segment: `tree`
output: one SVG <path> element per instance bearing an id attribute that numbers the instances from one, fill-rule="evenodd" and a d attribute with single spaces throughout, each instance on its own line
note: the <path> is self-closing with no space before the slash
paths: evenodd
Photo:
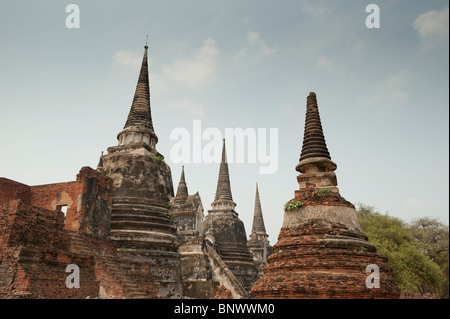
<path id="1" fill-rule="evenodd" d="M 437 219 L 425 217 L 414 220 L 410 225 L 410 230 L 416 242 L 417 246 L 423 254 L 440 266 L 442 270 L 445 279 L 442 288 L 442 298 L 449 298 L 449 230 L 448 226 L 438 221 Z"/>
<path id="2" fill-rule="evenodd" d="M 444 272 L 438 264 L 424 253 L 420 247 L 419 240 L 414 237 L 411 226 L 399 219 L 388 215 L 379 213 L 372 207 L 359 204 L 357 210 L 357 215 L 362 228 L 368 237 L 370 242 L 376 246 L 377 252 L 388 257 L 390 265 L 393 271 L 393 275 L 403 294 L 417 294 L 431 293 L 440 298 L 446 296 L 442 289 L 445 285 L 445 277 Z"/>

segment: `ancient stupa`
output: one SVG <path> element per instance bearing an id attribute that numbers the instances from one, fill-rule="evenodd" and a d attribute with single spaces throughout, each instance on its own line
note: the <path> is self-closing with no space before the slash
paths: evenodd
<path id="1" fill-rule="evenodd" d="M 174 222 L 168 217 L 169 203 L 174 194 L 170 167 L 164 162 L 164 156 L 155 149 L 158 139 L 153 126 L 150 104 L 150 92 L 147 57 L 148 46 L 146 45 L 139 76 L 133 100 L 124 128 L 117 136 L 118 146 L 107 148 L 108 154 L 102 155 L 98 169 L 113 180 L 114 186 L 112 205 L 110 239 L 114 240 L 120 254 L 140 264 L 144 263 L 149 268 L 159 284 L 159 295 L 166 298 L 182 298 L 182 289 L 180 279 L 180 259 L 178 251 L 178 244 Z"/>
<path id="2" fill-rule="evenodd" d="M 268 259 L 268 264 L 264 269 L 264 274 L 251 289 L 255 298 L 350 298 L 354 299 L 371 298 L 399 298 L 399 291 L 386 257 L 376 253 L 376 248 L 369 242 L 358 221 L 354 205 L 340 196 L 335 172 L 337 165 L 332 161 L 325 142 L 315 93 L 311 92 L 307 99 L 307 106 L 303 145 L 299 162 L 295 169 L 301 174 L 297 177 L 299 188 L 295 193 L 295 197 L 285 205 L 284 220 L 277 242 L 274 246 L 272 255 Z"/>
<path id="3" fill-rule="evenodd" d="M 272 253 L 272 248 L 269 243 L 268 236 L 265 226 L 262 211 L 260 198 L 259 194 L 258 185 L 256 185 L 255 203 L 254 210 L 254 215 L 253 219 L 252 230 L 248 240 L 247 245 L 252 254 L 254 259 L 255 265 L 258 271 L 258 275 L 262 275 L 263 269 L 267 263 L 267 257 Z"/>
<path id="4" fill-rule="evenodd" d="M 246 291 L 249 291 L 257 277 L 257 270 L 254 263 L 252 255 L 247 246 L 247 238 L 244 224 L 235 210 L 236 204 L 233 200 L 231 190 L 227 159 L 226 155 L 225 140 L 223 140 L 222 158 L 220 164 L 218 181 L 215 199 L 211 205 L 212 207 L 205 219 L 204 224 L 205 234 L 213 243 L 218 254 L 226 265 L 240 282 Z"/>

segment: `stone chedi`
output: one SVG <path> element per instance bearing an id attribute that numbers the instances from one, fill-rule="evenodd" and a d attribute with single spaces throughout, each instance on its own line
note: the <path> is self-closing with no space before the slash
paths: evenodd
<path id="1" fill-rule="evenodd" d="M 303 145 L 299 162 L 295 169 L 301 174 L 297 177 L 300 188 L 295 193 L 295 198 L 286 204 L 283 224 L 273 253 L 268 259 L 268 264 L 264 270 L 264 274 L 251 289 L 256 298 L 399 298 L 399 291 L 386 257 L 377 254 L 374 246 L 369 243 L 358 222 L 354 206 L 339 195 L 335 172 L 337 166 L 331 159 L 324 138 L 315 93 L 310 93 L 307 99 L 307 106 Z M 370 272 L 373 266 L 377 267 L 378 274 Z"/>
<path id="2" fill-rule="evenodd" d="M 252 255 L 247 246 L 247 238 L 243 222 L 239 218 L 235 210 L 236 204 L 233 200 L 231 191 L 228 167 L 226 156 L 225 140 L 223 140 L 223 147 L 217 187 L 215 198 L 212 204 L 212 209 L 209 210 L 204 222 L 205 236 L 211 240 L 218 254 L 233 274 L 241 283 L 245 290 L 249 291 L 257 276 L 257 272 Z"/>
<path id="3" fill-rule="evenodd" d="M 184 167 L 182 167 L 181 177 L 177 190 L 176 196 L 171 200 L 169 212 L 169 217 L 174 220 L 177 227 L 177 233 L 179 245 L 178 250 L 180 255 L 181 277 L 183 292 L 183 298 L 192 298 L 199 299 L 225 297 L 223 290 L 226 290 L 230 297 L 236 299 L 243 299 L 248 298 L 248 290 L 245 290 L 241 283 L 231 271 L 218 254 L 214 248 L 214 238 L 206 237 L 203 228 L 203 206 L 198 192 L 192 195 L 189 194 L 185 177 Z"/>
<path id="4" fill-rule="evenodd" d="M 118 145 L 107 149 L 107 155 L 101 154 L 96 170 L 84 166 L 74 181 L 46 185 L 30 186 L 5 178 L 0 178 L 0 298 L 230 298 L 241 299 L 248 298 L 249 289 L 256 279 L 257 273 L 247 242 L 244 225 L 234 210 L 236 205 L 232 198 L 224 143 L 216 197 L 209 215 L 204 223 L 203 207 L 199 193 L 189 195 L 183 166 L 177 192 L 174 198 L 170 167 L 164 162 L 164 158 L 156 149 L 158 138 L 154 130 L 151 114 L 147 54 L 146 45 L 135 94 L 124 128 L 118 135 Z M 67 265 L 79 266 L 81 286 L 76 289 L 66 287 Z M 255 225 L 263 221 L 257 213 Z"/>
<path id="5" fill-rule="evenodd" d="M 176 227 L 173 222 L 168 216 L 170 198 L 173 197 L 173 187 L 170 167 L 164 162 L 164 158 L 156 149 L 158 138 L 154 130 L 151 113 L 147 54 L 148 46 L 145 46 L 145 51 L 135 92 L 130 111 L 123 129 L 118 135 L 118 146 L 107 148 L 108 154 L 101 157 L 98 169 L 113 180 L 113 195 L 111 213 L 111 230 L 110 239 L 114 241 L 118 249 L 119 254 L 148 265 L 160 286 L 159 293 L 163 298 L 180 298 L 182 294 L 180 278 L 180 260 L 176 232 Z"/>
<path id="6" fill-rule="evenodd" d="M 262 275 L 263 269 L 267 263 L 267 257 L 272 253 L 272 248 L 269 243 L 268 239 L 268 235 L 265 228 L 262 212 L 260 199 L 259 195 L 258 184 L 256 188 L 254 215 L 252 227 L 252 231 L 249 237 L 247 244 L 253 256 L 255 264 L 259 275 Z"/>

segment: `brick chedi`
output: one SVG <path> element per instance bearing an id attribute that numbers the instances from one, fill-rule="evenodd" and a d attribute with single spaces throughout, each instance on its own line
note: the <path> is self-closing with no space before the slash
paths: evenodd
<path id="1" fill-rule="evenodd" d="M 258 187 L 257 184 L 256 189 L 254 215 L 252 227 L 252 231 L 249 237 L 247 244 L 253 256 L 255 264 L 257 268 L 259 277 L 263 273 L 263 269 L 267 263 L 267 257 L 272 253 L 272 248 L 269 243 L 268 236 L 265 228 L 260 199 Z"/>
<path id="2" fill-rule="evenodd" d="M 154 130 L 151 114 L 147 53 L 148 47 L 146 45 L 138 80 L 130 111 L 123 130 L 118 134 L 118 146 L 108 148 L 108 154 L 102 156 L 100 169 L 113 180 L 113 190 L 111 221 L 111 233 L 110 238 L 115 241 L 119 253 L 123 256 L 148 265 L 160 286 L 159 293 L 162 297 L 171 298 L 180 298 L 182 294 L 180 278 L 180 260 L 177 248 L 176 226 L 168 216 L 170 198 L 173 197 L 173 187 L 170 167 L 164 162 L 164 158 L 156 149 L 158 138 Z"/>
<path id="3" fill-rule="evenodd" d="M 223 143 L 222 158 L 220 166 L 217 188 L 214 201 L 213 201 L 211 210 L 209 210 L 204 222 L 204 227 L 207 237 L 211 238 L 218 254 L 233 274 L 241 283 L 245 290 L 249 291 L 257 276 L 257 272 L 252 255 L 247 246 L 247 238 L 243 222 L 239 218 L 235 210 L 236 204 L 233 200 L 231 191 L 228 167 L 226 156 L 225 139 Z"/>
<path id="4" fill-rule="evenodd" d="M 358 222 L 354 205 L 344 199 L 339 193 L 335 171 L 337 167 L 331 158 L 326 145 L 321 124 L 315 93 L 310 93 L 307 99 L 307 106 L 303 145 L 299 162 L 295 169 L 301 174 L 297 177 L 300 186 L 293 199 L 286 204 L 283 224 L 276 244 L 264 270 L 264 274 L 251 289 L 256 298 L 399 298 L 399 291 L 386 257 L 376 253 L 375 247 L 369 243 Z M 376 277 L 379 281 L 376 286 L 370 284 L 373 279 L 368 275 Z M 378 275 L 370 272 L 374 264 L 379 270 Z"/>

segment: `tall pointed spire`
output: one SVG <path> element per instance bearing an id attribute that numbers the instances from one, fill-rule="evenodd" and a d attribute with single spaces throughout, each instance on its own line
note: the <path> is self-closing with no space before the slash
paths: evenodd
<path id="1" fill-rule="evenodd" d="M 307 106 L 305 123 L 303 144 L 301 153 L 299 163 L 296 167 L 297 171 L 304 173 L 311 167 L 319 168 L 319 170 L 330 171 L 334 171 L 336 168 L 336 164 L 331 161 L 331 157 L 326 144 L 321 123 L 315 92 L 311 92 L 307 98 Z"/>
<path id="2" fill-rule="evenodd" d="M 223 144 L 221 164 L 220 164 L 218 180 L 214 203 L 213 201 L 212 206 L 213 210 L 216 209 L 235 209 L 236 204 L 233 200 L 231 190 L 227 159 L 226 152 L 225 139 L 223 139 Z"/>
<path id="3" fill-rule="evenodd" d="M 150 92 L 148 68 L 148 60 L 147 55 L 148 47 L 146 43 L 145 50 L 137 83 L 133 100 L 124 128 L 118 135 L 119 145 L 123 145 L 133 143 L 145 143 L 149 145 L 153 148 L 159 140 L 154 131 L 151 113 L 150 98 Z"/>
<path id="4" fill-rule="evenodd" d="M 148 70 L 148 65 L 147 54 L 148 46 L 146 45 L 139 76 L 131 108 L 124 128 L 135 125 L 141 125 L 149 129 L 153 130 L 153 125 L 151 116 L 150 105 L 150 92 Z"/>
<path id="5" fill-rule="evenodd" d="M 181 204 L 185 202 L 188 197 L 188 191 L 186 181 L 185 182 L 184 166 L 182 166 L 182 171 L 180 181 L 177 190 L 176 196 L 174 200 L 175 203 Z"/>
<path id="6" fill-rule="evenodd" d="M 226 154 L 225 139 L 223 139 L 222 159 L 220 165 L 218 181 L 217 188 L 215 196 L 215 201 L 220 200 L 227 200 L 231 201 L 233 200 L 231 192 L 230 181 Z"/>
<path id="7" fill-rule="evenodd" d="M 256 189 L 255 202 L 254 213 L 252 229 L 252 233 L 266 233 L 266 231 L 263 218 L 261 206 L 259 194 L 258 186 L 256 183 Z"/>
<path id="8" fill-rule="evenodd" d="M 211 239 L 215 246 L 221 248 L 217 251 L 220 257 L 236 278 L 242 285 L 245 290 L 249 291 L 255 280 L 256 280 L 257 272 L 252 255 L 247 245 L 247 237 L 244 223 L 239 219 L 238 214 L 235 210 L 236 204 L 232 198 L 226 153 L 225 138 L 223 141 L 222 155 L 215 199 L 211 205 L 212 210 L 209 210 L 204 223 L 205 234 L 208 234 L 209 242 Z"/>
<path id="9" fill-rule="evenodd" d="M 272 252 L 272 247 L 270 246 L 263 219 L 260 199 L 259 194 L 258 184 L 256 184 L 255 204 L 252 231 L 249 237 L 249 241 L 247 243 L 249 249 L 252 253 L 255 265 L 258 270 L 259 275 L 263 275 L 263 269 L 267 263 L 267 258 Z"/>

